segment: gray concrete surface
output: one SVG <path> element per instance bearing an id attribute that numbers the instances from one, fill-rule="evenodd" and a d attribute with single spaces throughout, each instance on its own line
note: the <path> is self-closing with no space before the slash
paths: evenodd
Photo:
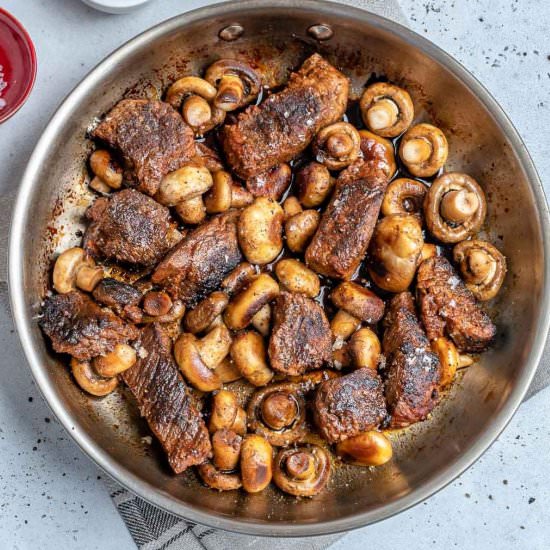
<path id="1" fill-rule="evenodd" d="M 40 396 L 25 365 L 7 311 L 5 284 L 0 293 L 0 326 L 5 327 L 0 338 L 0 549 L 129 549 L 135 546 L 109 499 L 96 467 L 83 455 L 54 420 Z M 398 548 L 473 548 L 546 550 L 550 545 L 548 459 L 550 455 L 550 390 L 546 389 L 522 406 L 513 421 L 484 457 L 455 482 L 428 501 L 392 519 L 352 533 L 333 546 L 335 550 L 366 548 L 371 545 L 379 550 Z M 549 192 L 550 148 L 546 130 L 550 125 L 550 3 L 545 0 L 437 0 L 431 1 L 399 0 L 414 30 L 426 36 L 457 58 L 484 83 L 504 107 L 525 140 Z M 211 3 L 205 0 L 156 0 L 142 10 L 129 16 L 107 16 L 86 8 L 77 0 L 2 0 L 1 5 L 22 20 L 36 43 L 39 61 L 38 81 L 30 100 L 14 118 L 0 127 L 0 192 L 4 201 L 6 191 L 15 185 L 40 131 L 63 96 L 99 61 L 115 47 L 146 28 L 185 9 Z"/>

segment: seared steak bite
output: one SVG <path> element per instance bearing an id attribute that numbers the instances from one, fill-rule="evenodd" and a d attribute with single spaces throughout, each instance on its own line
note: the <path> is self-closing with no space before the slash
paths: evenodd
<path id="1" fill-rule="evenodd" d="M 237 220 L 239 215 L 239 211 L 230 211 L 212 218 L 188 234 L 164 259 L 157 267 L 151 278 L 153 283 L 163 286 L 173 297 L 181 299 L 186 306 L 193 307 L 204 297 L 216 289 L 224 278 L 242 259 L 242 255 L 238 246 L 237 233 Z"/>
<path id="2" fill-rule="evenodd" d="M 315 421 L 323 437 L 331 444 L 353 437 L 363 432 L 377 428 L 387 415 L 382 382 L 375 370 L 368 368 L 361 368 L 347 375 L 325 381 L 318 387 L 313 404 Z"/>
<path id="3" fill-rule="evenodd" d="M 99 197 L 88 210 L 86 216 L 91 220 L 84 237 L 84 247 L 89 254 L 140 266 L 153 266 L 181 239 L 181 234 L 171 225 L 169 210 L 151 198 L 133 189 L 127 189 L 113 194 L 110 198 Z"/>
<path id="4" fill-rule="evenodd" d="M 79 291 L 72 291 L 65 294 L 56 294 L 46 299 L 42 311 L 42 316 L 39 323 L 43 331 L 51 340 L 54 350 L 59 353 L 67 353 L 82 361 L 111 352 L 117 344 L 126 343 L 138 337 L 138 330 L 132 325 L 125 322 L 107 308 L 102 308 L 85 294 Z"/>
<path id="5" fill-rule="evenodd" d="M 313 300 L 300 294 L 283 292 L 277 297 L 274 308 L 274 324 L 270 339 L 268 351 L 271 365 L 274 371 L 290 375 L 301 375 L 307 370 L 319 368 L 326 362 L 331 362 L 332 346 L 332 336 L 329 323 L 323 309 Z"/>
<path id="6" fill-rule="evenodd" d="M 412 295 L 408 292 L 403 292 L 392 298 L 384 323 L 386 328 L 383 339 L 383 350 L 386 357 L 386 372 L 385 393 L 389 411 L 392 416 L 391 427 L 400 428 L 425 419 L 439 401 L 438 391 L 441 374 L 441 367 L 438 357 L 431 350 L 429 342 L 416 317 Z"/>
<path id="7" fill-rule="evenodd" d="M 211 457 L 211 446 L 208 432 L 201 414 L 197 408 L 172 356 L 170 339 L 160 325 L 152 324 L 143 329 L 139 340 L 140 350 L 136 364 L 121 375 L 136 399 L 142 416 L 147 420 L 150 428 L 161 444 L 168 456 L 168 460 L 175 473 L 180 473 L 190 466 L 201 464 Z"/>
<path id="8" fill-rule="evenodd" d="M 142 318 L 142 311 L 138 306 L 142 297 L 142 293 L 130 285 L 112 278 L 104 278 L 95 288 L 92 293 L 95 300 L 101 304 L 110 307 L 118 315 L 135 323 L 139 323 Z"/>
<path id="9" fill-rule="evenodd" d="M 365 256 L 379 213 L 388 179 L 387 175 L 380 167 L 380 163 L 358 160 L 340 173 L 331 200 L 323 213 L 317 230 L 306 251 L 305 257 L 307 265 L 318 273 L 335 278 L 350 279 Z"/>
<path id="10" fill-rule="evenodd" d="M 417 296 L 419 301 L 422 321 L 430 340 L 443 336 L 447 333 L 459 350 L 467 352 L 480 352 L 485 350 L 492 342 L 496 334 L 496 327 L 484 311 L 480 308 L 473 295 L 463 282 L 447 259 L 437 256 L 426 260 L 421 264 L 417 272 Z"/>
<path id="11" fill-rule="evenodd" d="M 319 129 L 340 119 L 345 112 L 348 96 L 349 83 L 347 78 L 318 54 L 314 54 L 305 61 L 299 70 L 291 75 L 285 89 L 268 97 L 264 102 L 257 106 L 251 106 L 238 116 L 236 123 L 222 127 L 222 143 L 228 163 L 238 176 L 245 179 L 265 171 L 278 164 L 291 160 L 308 146 Z"/>
<path id="12" fill-rule="evenodd" d="M 139 190 L 153 196 L 158 190 L 162 177 L 178 168 L 195 156 L 194 134 L 192 130 L 184 121 L 180 114 L 165 102 L 140 99 L 127 99 L 119 102 L 106 116 L 93 132 L 93 137 L 103 140 L 112 147 L 120 151 L 125 161 L 127 172 L 126 177 L 137 182 Z"/>

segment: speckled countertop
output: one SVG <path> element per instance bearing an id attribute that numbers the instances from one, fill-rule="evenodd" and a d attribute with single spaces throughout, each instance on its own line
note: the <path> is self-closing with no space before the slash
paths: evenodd
<path id="1" fill-rule="evenodd" d="M 7 309 L 5 285 L 0 284 L 0 371 L 0 549 L 98 548 L 104 550 L 134 548 L 132 541 L 109 498 L 101 480 L 101 473 L 78 449 L 52 417 L 39 394 L 24 363 Z M 547 503 L 550 499 L 548 460 L 550 453 L 550 388 L 525 403 L 497 442 L 468 472 L 428 501 L 392 519 L 352 533 L 334 545 L 334 550 L 364 548 L 371 544 L 379 550 L 399 548 L 478 548 L 547 550 L 550 546 L 550 526 Z M 550 3 L 546 0 L 472 0 L 438 1 L 399 0 L 413 28 L 455 56 L 485 84 L 509 114 L 526 143 L 550 192 L 550 146 L 547 138 L 550 121 Z M 205 0 L 156 0 L 131 16 L 107 16 L 89 9 L 77 0 L 2 0 L 2 5 L 24 22 L 38 49 L 39 69 L 37 85 L 27 105 L 12 119 L 0 127 L 0 191 L 3 201 L 18 180 L 37 137 L 62 97 L 99 61 L 114 48 L 146 28 L 183 10 L 211 3 Z"/>

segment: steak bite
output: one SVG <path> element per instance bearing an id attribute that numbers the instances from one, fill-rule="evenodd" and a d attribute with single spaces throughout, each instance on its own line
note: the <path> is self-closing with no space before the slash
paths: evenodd
<path id="1" fill-rule="evenodd" d="M 134 366 L 124 372 L 121 376 L 136 399 L 142 416 L 146 419 L 151 430 L 158 439 L 167 454 L 169 463 L 175 473 L 180 473 L 190 466 L 201 464 L 211 457 L 211 446 L 208 432 L 201 414 L 197 408 L 172 356 L 170 338 L 157 323 L 142 329 L 139 342 L 142 353 L 138 354 L 138 359 Z"/>
<path id="2" fill-rule="evenodd" d="M 438 389 L 441 376 L 441 366 L 437 355 L 432 353 L 429 342 L 416 317 L 412 295 L 408 292 L 402 292 L 392 298 L 384 323 L 386 328 L 383 339 L 383 350 L 386 357 L 386 372 L 385 393 L 389 411 L 392 416 L 391 427 L 400 428 L 425 419 L 439 401 Z"/>
<path id="3" fill-rule="evenodd" d="M 95 300 L 101 304 L 110 307 L 117 315 L 134 323 L 139 323 L 142 319 L 142 311 L 138 306 L 143 294 L 131 285 L 112 278 L 103 278 L 94 289 L 92 294 Z"/>
<path id="4" fill-rule="evenodd" d="M 305 258 L 309 267 L 321 274 L 334 278 L 349 279 L 354 273 L 365 255 L 378 217 L 388 179 L 387 175 L 377 162 L 366 162 L 360 159 L 341 172 L 336 182 L 335 190 L 327 207 L 322 216 L 316 232 L 306 251 Z"/>
<path id="5" fill-rule="evenodd" d="M 171 225 L 169 210 L 151 198 L 133 189 L 126 189 L 113 194 L 108 198 L 103 197 L 96 199 L 85 215 L 92 221 L 85 232 L 83 247 L 92 256 L 102 256 L 109 259 L 140 266 L 153 266 L 181 239 L 181 234 Z"/>
<path id="6" fill-rule="evenodd" d="M 419 267 L 417 273 L 417 296 L 419 301 L 422 321 L 426 330 L 428 338 L 432 340 L 448 334 L 459 350 L 472 353 L 484 351 L 492 342 L 496 334 L 496 328 L 489 317 L 479 306 L 470 290 L 466 286 L 448 260 L 442 257 L 438 256 L 425 260 Z"/>
<path id="7" fill-rule="evenodd" d="M 92 133 L 93 138 L 99 138 L 121 152 L 126 166 L 126 178 L 136 182 L 140 191 L 153 196 L 158 190 L 162 178 L 167 174 L 179 168 L 196 155 L 193 131 L 184 121 L 180 114 L 165 102 L 140 99 L 127 99 L 119 102 L 106 116 Z"/>
<path id="8" fill-rule="evenodd" d="M 85 294 L 79 291 L 72 291 L 65 294 L 56 294 L 46 299 L 42 311 L 42 316 L 39 322 L 40 326 L 44 332 L 51 340 L 53 348 L 57 353 L 67 353 L 81 361 L 89 360 L 97 356 L 104 355 L 112 351 L 117 344 L 126 343 L 137 338 L 139 334 L 137 329 L 132 325 L 125 322 L 107 308 L 102 308 Z"/>
<path id="9" fill-rule="evenodd" d="M 157 267 L 151 278 L 152 282 L 162 286 L 174 297 L 182 300 L 186 306 L 193 307 L 204 297 L 216 289 L 224 278 L 242 259 L 242 255 L 238 246 L 237 229 L 238 211 L 230 211 L 212 218 L 188 234 L 164 259 Z"/>
<path id="10" fill-rule="evenodd" d="M 281 292 L 276 300 L 274 308 L 274 324 L 270 339 L 268 351 L 271 366 L 274 371 L 289 375 L 301 375 L 307 370 L 319 368 L 326 362 L 330 362 L 332 355 L 332 335 L 329 323 L 322 307 L 313 300 L 301 294 Z"/>
<path id="11" fill-rule="evenodd" d="M 325 126 L 341 119 L 346 109 L 348 96 L 349 82 L 345 76 L 318 54 L 314 54 L 305 61 L 299 70 L 291 74 L 287 86 L 280 92 L 271 95 L 262 104 L 249 107 L 239 115 L 235 124 L 223 126 L 221 133 L 223 147 L 228 163 L 238 176 L 245 179 L 265 171 L 280 163 L 289 161 L 305 149 L 319 130 Z"/>
<path id="12" fill-rule="evenodd" d="M 353 437 L 363 432 L 376 429 L 385 418 L 387 414 L 382 381 L 374 369 L 366 368 L 361 368 L 351 373 L 337 378 L 325 381 L 318 387 L 313 404 L 314 418 L 322 436 L 331 444 Z"/>

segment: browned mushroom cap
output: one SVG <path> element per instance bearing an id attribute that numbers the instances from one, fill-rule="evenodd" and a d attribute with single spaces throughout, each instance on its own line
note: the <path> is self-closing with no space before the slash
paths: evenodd
<path id="1" fill-rule="evenodd" d="M 355 127 L 349 123 L 345 122 L 338 122 L 325 127 L 319 131 L 314 140 L 313 145 L 313 151 L 317 161 L 325 166 L 330 170 L 338 170 L 347 166 L 359 157 L 361 151 L 360 146 L 360 137 L 359 133 Z"/>
<path id="2" fill-rule="evenodd" d="M 297 198 L 305 208 L 313 208 L 321 205 L 329 195 L 333 185 L 333 180 L 327 167 L 317 162 L 310 162 L 301 168 L 296 175 Z"/>
<path id="3" fill-rule="evenodd" d="M 337 454 L 349 462 L 356 465 L 373 466 L 379 466 L 387 462 L 391 459 L 393 453 L 391 443 L 387 437 L 380 432 L 374 431 L 368 431 L 351 438 L 345 440 L 337 444 L 336 449 Z"/>
<path id="4" fill-rule="evenodd" d="M 170 323 L 178 321 L 182 318 L 185 313 L 185 307 L 182 301 L 177 300 L 173 302 L 172 306 L 169 311 L 165 314 L 163 314 L 157 316 L 145 315 L 144 314 L 140 322 L 141 324 L 156 323 Z"/>
<path id="5" fill-rule="evenodd" d="M 377 224 L 371 240 L 369 252 L 369 272 L 376 285 L 385 290 L 392 292 L 401 292 L 406 290 L 412 282 L 419 262 L 422 249 L 424 242 L 422 234 L 422 229 L 418 216 L 407 214 L 395 214 L 382 218 Z"/>
<path id="6" fill-rule="evenodd" d="M 256 392 L 250 400 L 247 410 L 250 430 L 262 436 L 275 446 L 285 446 L 300 439 L 306 432 L 305 420 L 306 408 L 300 384 L 286 383 L 280 383 L 271 385 Z"/>
<path id="7" fill-rule="evenodd" d="M 365 124 L 371 131 L 383 137 L 387 137 L 391 138 L 399 135 L 409 127 L 414 117 L 414 110 L 413 103 L 410 96 L 407 91 L 392 84 L 380 82 L 373 84 L 366 89 L 363 94 L 360 101 L 360 108 L 362 117 Z"/>
<path id="8" fill-rule="evenodd" d="M 211 463 L 205 463 L 197 467 L 202 480 L 210 487 L 222 491 L 236 490 L 242 487 L 242 482 L 240 476 L 236 473 L 227 473 L 220 471 Z"/>
<path id="9" fill-rule="evenodd" d="M 478 300 L 483 301 L 489 300 L 496 296 L 502 285 L 506 272 L 506 259 L 498 249 L 488 242 L 480 240 L 461 241 L 454 247 L 453 254 L 454 261 L 458 264 L 463 278 L 467 286 Z"/>
<path id="10" fill-rule="evenodd" d="M 486 213 L 486 200 L 482 189 L 474 179 L 464 173 L 450 172 L 442 175 L 435 180 L 427 193 L 424 203 L 424 211 L 427 229 L 439 240 L 446 243 L 457 243 L 476 233 L 481 227 L 485 219 Z"/>
<path id="11" fill-rule="evenodd" d="M 401 159 L 410 173 L 415 176 L 420 177 L 430 177 L 436 174 L 443 166 L 447 160 L 448 152 L 448 144 L 445 136 L 440 129 L 430 124 L 423 123 L 410 128 L 401 139 L 399 150 L 399 154 Z"/>
<path id="12" fill-rule="evenodd" d="M 421 212 L 423 203 L 428 189 L 426 185 L 419 181 L 407 178 L 398 178 L 391 182 L 387 188 L 382 204 L 381 211 L 384 216 L 388 216 L 394 214 L 416 214 Z"/>
<path id="13" fill-rule="evenodd" d="M 213 462 L 216 467 L 223 471 L 229 471 L 234 470 L 237 466 L 239 461 L 242 437 L 232 430 L 227 429 L 223 429 L 215 432 L 212 436 L 212 442 Z"/>
<path id="14" fill-rule="evenodd" d="M 222 59 L 209 66 L 205 74 L 205 80 L 218 89 L 214 101 L 214 105 L 218 108 L 224 111 L 232 111 L 249 103 L 255 99 L 260 92 L 261 84 L 261 79 L 257 72 L 244 62 L 233 59 Z"/>
<path id="15" fill-rule="evenodd" d="M 389 179 L 396 173 L 396 165 L 393 145 L 391 141 L 366 130 L 359 130 L 360 140 L 360 147 L 366 161 L 375 160 L 378 165 L 386 174 Z"/>
<path id="16" fill-rule="evenodd" d="M 309 497 L 318 494 L 328 484 L 331 469 L 329 453 L 323 448 L 313 443 L 279 451 L 274 463 L 273 481 L 281 490 L 292 495 Z"/>

